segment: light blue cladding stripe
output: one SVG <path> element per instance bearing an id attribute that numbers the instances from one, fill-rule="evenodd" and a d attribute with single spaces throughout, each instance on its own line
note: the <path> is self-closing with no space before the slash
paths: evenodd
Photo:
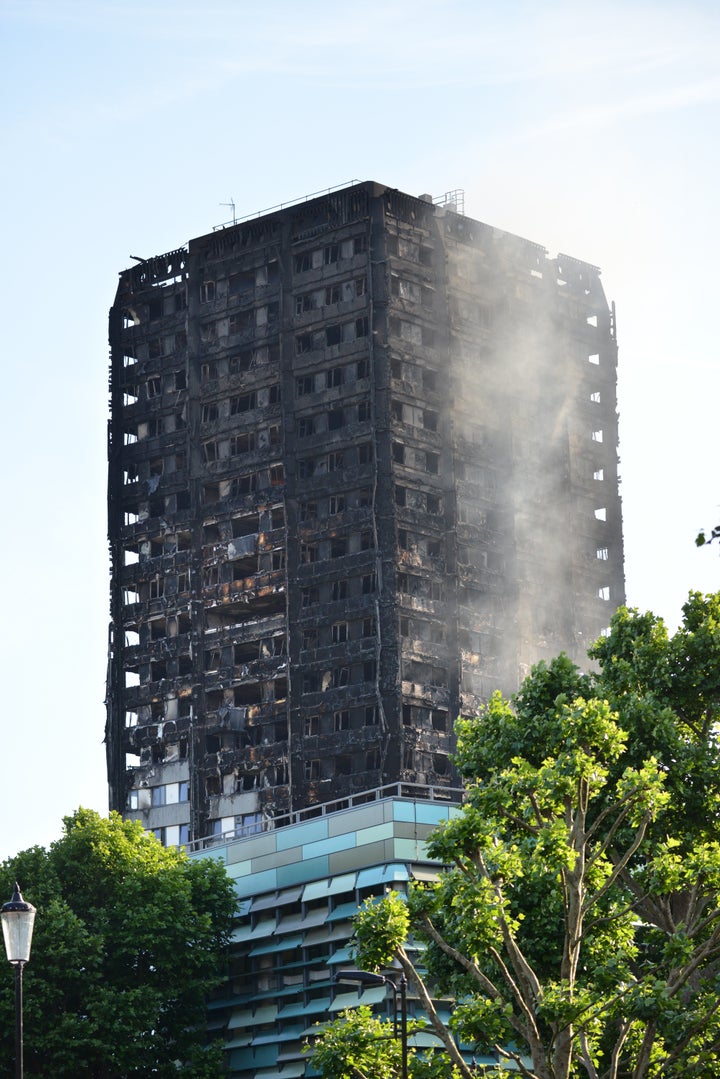
<path id="1" fill-rule="evenodd" d="M 416 818 L 419 823 L 430 824 L 435 825 L 441 822 L 449 819 L 450 811 L 453 807 L 446 805 L 434 803 L 415 803 L 416 813 Z"/>
<path id="2" fill-rule="evenodd" d="M 277 850 L 284 850 L 310 843 L 317 842 L 328 837 L 328 825 L 327 818 L 320 818 L 305 823 L 277 830 Z"/>
<path id="3" fill-rule="evenodd" d="M 328 838 L 312 843 L 303 846 L 303 859 L 309 858 L 322 855 L 328 855 L 339 851 L 348 849 L 356 846 L 356 838 L 355 833 L 349 833 L 330 838 Z"/>
<path id="4" fill-rule="evenodd" d="M 253 874 L 251 873 L 234 881 L 234 887 L 236 895 L 240 898 L 248 896 L 254 896 L 260 892 L 273 891 L 279 887 L 278 880 L 279 870 L 266 870 L 265 872 Z"/>
<path id="5" fill-rule="evenodd" d="M 415 803 L 407 802 L 393 801 L 393 818 L 398 821 L 409 822 L 413 822 L 416 820 L 415 811 Z"/>
<path id="6" fill-rule="evenodd" d="M 381 824 L 358 830 L 355 834 L 355 844 L 358 848 L 372 843 L 379 842 L 392 838 L 393 832 L 392 822 Z"/>
<path id="7" fill-rule="evenodd" d="M 329 883 L 327 895 L 335 895 L 344 892 L 353 892 L 355 887 L 356 872 L 336 875 Z"/>
<path id="8" fill-rule="evenodd" d="M 249 859 L 236 862 L 235 864 L 226 867 L 228 875 L 233 881 L 246 876 L 252 872 L 252 863 Z"/>
<path id="9" fill-rule="evenodd" d="M 312 882 L 306 885 L 302 893 L 303 902 L 308 902 L 343 892 L 354 892 L 356 875 L 354 872 L 335 876 L 331 879 Z"/>
<path id="10" fill-rule="evenodd" d="M 210 858 L 225 863 L 227 862 L 227 845 L 215 847 L 211 850 L 204 850 L 197 852 L 197 856 L 203 858 Z"/>
<path id="11" fill-rule="evenodd" d="M 407 881 L 411 878 L 407 865 L 391 863 L 387 865 L 377 866 L 363 870 L 358 873 L 357 885 L 358 889 L 384 883 L 395 881 Z"/>

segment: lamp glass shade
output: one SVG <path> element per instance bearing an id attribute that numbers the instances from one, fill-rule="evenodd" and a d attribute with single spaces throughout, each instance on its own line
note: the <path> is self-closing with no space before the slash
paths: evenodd
<path id="1" fill-rule="evenodd" d="M 0 913 L 2 924 L 5 948 L 8 961 L 14 964 L 25 963 L 29 960 L 34 922 L 36 911 L 32 905 L 23 901 L 18 890 L 12 900 L 4 905 Z"/>

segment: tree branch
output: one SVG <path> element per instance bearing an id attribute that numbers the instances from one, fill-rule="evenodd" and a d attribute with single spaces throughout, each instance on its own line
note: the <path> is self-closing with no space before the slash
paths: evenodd
<path id="1" fill-rule="evenodd" d="M 448 1054 L 462 1076 L 466 1079 L 473 1079 L 473 1074 L 466 1063 L 448 1029 L 439 1017 L 433 1001 L 420 975 L 409 958 L 403 947 L 400 947 L 397 952 L 398 959 L 408 980 L 413 982 L 420 998 L 423 1007 L 433 1029 L 442 1042 Z"/>
<path id="2" fill-rule="evenodd" d="M 526 1079 L 539 1079 L 537 1069 L 529 1070 L 524 1063 L 520 1055 L 504 1047 L 494 1045 L 493 1048 L 499 1055 L 506 1059 L 511 1060 L 516 1064 L 519 1072 Z"/>
<path id="3" fill-rule="evenodd" d="M 604 1073 L 602 1079 L 617 1079 L 621 1051 L 626 1041 L 633 1024 L 632 1020 L 627 1020 L 620 1023 L 620 1031 L 612 1050 L 609 1069 Z"/>
<path id="4" fill-rule="evenodd" d="M 489 953 L 499 967 L 507 986 L 524 1018 L 524 1023 L 515 1013 L 508 1017 L 508 1022 L 518 1034 L 531 1048 L 541 1046 L 540 1035 L 535 1019 L 534 1007 L 529 1007 L 519 987 L 496 949 L 488 948 Z M 421 919 L 424 930 L 440 949 L 473 976 L 491 999 L 505 1001 L 506 997 L 495 984 L 473 961 L 456 949 L 444 939 L 426 914 L 422 914 Z"/>
<path id="5" fill-rule="evenodd" d="M 598 1072 L 591 1058 L 587 1042 L 587 1033 L 584 1029 L 579 1032 L 579 1039 L 581 1050 L 581 1055 L 583 1063 L 590 1079 L 598 1079 Z"/>
<path id="6" fill-rule="evenodd" d="M 613 863 L 613 869 L 607 879 L 597 892 L 587 898 L 583 906 L 583 913 L 593 906 L 608 892 L 624 871 L 644 839 L 651 816 L 647 812 L 637 831 L 634 839 L 630 846 L 618 861 Z"/>
<path id="7" fill-rule="evenodd" d="M 718 925 L 709 939 L 696 951 L 691 960 L 678 974 L 677 980 L 669 988 L 671 997 L 676 995 L 687 983 L 699 966 L 716 952 L 720 943 L 720 925 Z"/>
<path id="8" fill-rule="evenodd" d="M 663 1065 L 673 1064 L 680 1056 L 695 1035 L 702 1030 L 712 1016 L 717 1012 L 720 1007 L 720 997 L 716 997 L 714 1002 L 696 1022 L 686 1031 L 685 1035 L 678 1045 L 664 1058 Z"/>

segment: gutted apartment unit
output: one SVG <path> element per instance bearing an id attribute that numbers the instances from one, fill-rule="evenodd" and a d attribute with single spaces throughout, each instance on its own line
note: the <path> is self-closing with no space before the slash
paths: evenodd
<path id="1" fill-rule="evenodd" d="M 110 316 L 109 533 L 111 560 L 111 618 L 107 696 L 107 754 L 111 806 L 155 829 L 168 845 L 255 833 L 289 821 L 295 812 L 394 783 L 419 784 L 441 799 L 457 784 L 450 761 L 453 718 L 474 708 L 496 688 L 512 692 L 533 662 L 565 650 L 579 662 L 624 596 L 621 518 L 617 471 L 616 360 L 614 321 L 595 267 L 568 257 L 549 258 L 543 247 L 458 214 L 456 202 L 440 205 L 367 181 L 218 230 L 123 272 Z"/>

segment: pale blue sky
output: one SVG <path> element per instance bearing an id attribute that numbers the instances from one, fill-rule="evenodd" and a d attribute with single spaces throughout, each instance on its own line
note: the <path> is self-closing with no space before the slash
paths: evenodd
<path id="1" fill-rule="evenodd" d="M 208 1 L 0 0 L 2 291 L 4 301 L 2 407 L 2 619 L 3 740 L 0 758 L 0 858 L 59 835 L 62 817 L 80 804 L 107 809 L 103 744 L 108 562 L 105 535 L 105 445 L 107 389 L 107 314 L 118 276 L 133 254 L 146 257 L 174 248 L 231 216 L 221 204 L 234 199 L 239 216 L 356 178 L 374 179 L 416 194 L 464 187 L 467 214 L 602 267 L 607 296 L 617 302 L 620 351 L 621 462 L 628 602 L 677 622 L 687 591 L 720 588 L 720 558 L 714 549 L 696 550 L 692 541 L 699 527 L 720 520 L 716 419 L 720 394 L 717 321 L 720 88 L 720 7 L 714 2 L 536 2 L 466 0 L 367 0 L 363 3 Z"/>

